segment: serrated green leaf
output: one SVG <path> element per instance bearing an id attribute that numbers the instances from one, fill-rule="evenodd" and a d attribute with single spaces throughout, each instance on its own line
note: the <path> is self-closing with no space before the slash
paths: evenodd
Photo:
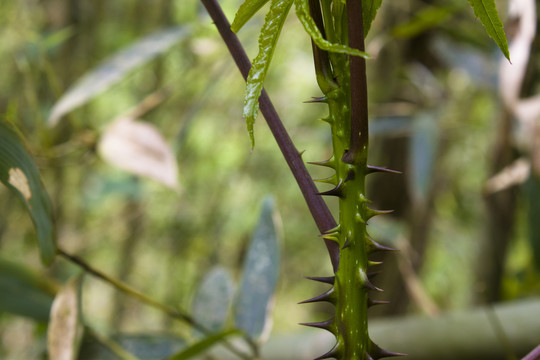
<path id="1" fill-rule="evenodd" d="M 382 0 L 362 0 L 363 25 L 364 33 L 364 37 L 367 37 L 372 23 L 382 3 Z"/>
<path id="2" fill-rule="evenodd" d="M 232 329 L 211 335 L 197 342 L 178 353 L 169 358 L 168 360 L 183 360 L 191 358 L 209 349 L 216 344 L 226 338 L 230 336 L 237 335 L 241 335 L 241 331 L 236 329 Z"/>
<path id="3" fill-rule="evenodd" d="M 38 170 L 35 164 L 23 144 L 23 140 L 12 126 L 3 120 L 0 120 L 0 181 L 4 184 L 23 201 L 31 217 L 36 229 L 41 258 L 44 264 L 49 264 L 53 261 L 56 251 L 54 228 L 52 218 L 52 211 L 49 198 L 41 182 Z"/>
<path id="4" fill-rule="evenodd" d="M 307 0 L 295 0 L 295 7 L 297 16 L 302 24 L 317 46 L 321 49 L 330 52 L 345 54 L 353 56 L 359 56 L 365 58 L 369 58 L 368 54 L 357 49 L 354 49 L 341 44 L 332 43 L 324 39 L 315 22 L 309 13 L 309 6 Z"/>
<path id="5" fill-rule="evenodd" d="M 243 112 L 243 116 L 245 117 L 252 147 L 254 147 L 254 138 L 253 127 L 259 109 L 258 100 L 262 91 L 264 82 L 280 33 L 293 1 L 294 0 L 272 0 L 269 12 L 266 16 L 259 38 L 259 51 L 257 56 L 254 60 L 248 76 L 246 87 L 245 102 Z"/>
<path id="6" fill-rule="evenodd" d="M 510 61 L 510 57 L 508 48 L 507 39 L 503 27 L 503 25 L 498 15 L 495 3 L 495 0 L 468 0 L 474 11 L 475 16 L 479 18 L 485 28 L 488 35 L 492 37 L 506 58 Z"/>
<path id="7" fill-rule="evenodd" d="M 241 5 L 238 10 L 231 26 L 231 30 L 236 33 L 237 32 L 264 6 L 269 0 L 245 0 Z"/>
<path id="8" fill-rule="evenodd" d="M 276 227 L 273 218 L 274 206 L 272 198 L 268 198 L 264 201 L 259 221 L 247 253 L 243 268 L 240 291 L 235 304 L 235 320 L 237 327 L 243 330 L 255 340 L 262 336 L 269 316 L 269 305 L 274 293 L 279 271 L 279 253 Z"/>
<path id="9" fill-rule="evenodd" d="M 47 321 L 49 318 L 49 312 L 57 289 L 57 285 L 47 277 L 36 272 L 23 264 L 15 263 L 0 257 L 0 299 L 0 313 L 6 312 L 29 317 L 38 321 Z"/>
<path id="10" fill-rule="evenodd" d="M 212 332 L 216 332 L 222 329 L 226 321 L 228 312 L 234 293 L 234 283 L 227 271 L 223 267 L 215 266 L 204 277 L 193 300 L 193 316 L 196 321 Z"/>
<path id="11" fill-rule="evenodd" d="M 63 116 L 78 107 L 86 103 L 95 97 L 108 89 L 120 81 L 132 71 L 158 56 L 186 37 L 190 32 L 189 27 L 181 27 L 169 28 L 149 35 L 139 40 L 130 46 L 126 47 L 107 59 L 100 65 L 96 68 L 88 72 L 75 83 L 55 104 L 47 121 L 49 126 L 55 126 Z"/>

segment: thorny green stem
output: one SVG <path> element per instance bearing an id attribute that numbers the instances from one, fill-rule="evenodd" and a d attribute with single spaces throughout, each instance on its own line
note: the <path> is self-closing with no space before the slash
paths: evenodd
<path id="1" fill-rule="evenodd" d="M 318 195 L 318 191 L 310 176 L 298 151 L 295 147 L 276 111 L 266 91 L 263 89 L 261 96 L 259 100 L 260 109 L 277 143 L 299 186 L 314 220 L 320 232 L 324 233 L 336 227 L 337 225 L 331 213 L 323 199 Z M 221 8 L 216 0 L 201 0 L 215 24 L 229 50 L 237 66 L 245 79 L 247 79 L 251 65 L 250 61 L 241 44 L 238 38 L 230 29 L 230 25 Z M 339 260 L 339 247 L 335 242 L 325 239 L 324 240 L 329 253 L 334 271 L 337 269 Z"/>
<path id="2" fill-rule="evenodd" d="M 208 335 L 212 332 L 196 321 L 189 315 L 185 312 L 175 309 L 156 300 L 142 293 L 130 286 L 108 275 L 93 267 L 80 257 L 69 254 L 59 247 L 57 247 L 58 254 L 74 264 L 80 267 L 89 274 L 111 285 L 115 288 L 148 305 L 163 312 L 172 318 L 182 321 L 186 323 L 203 334 Z M 250 360 L 252 357 L 235 348 L 235 346 L 223 339 L 223 345 L 236 355 L 243 359 Z M 258 348 L 248 336 L 244 335 L 243 337 L 250 346 L 256 357 L 258 357 Z"/>

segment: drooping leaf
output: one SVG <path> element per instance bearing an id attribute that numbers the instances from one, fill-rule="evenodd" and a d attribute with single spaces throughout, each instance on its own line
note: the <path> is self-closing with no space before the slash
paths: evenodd
<path id="1" fill-rule="evenodd" d="M 204 278 L 193 300 L 193 316 L 196 321 L 212 332 L 216 332 L 222 329 L 227 318 L 227 314 L 234 294 L 234 284 L 228 272 L 222 267 L 216 266 L 209 271 Z"/>
<path id="2" fill-rule="evenodd" d="M 261 94 L 266 76 L 280 33 L 293 1 L 294 0 L 272 0 L 271 6 L 266 18 L 259 37 L 259 51 L 257 56 L 254 60 L 248 76 L 246 87 L 245 102 L 243 112 L 243 116 L 245 117 L 252 147 L 254 147 L 254 138 L 253 127 L 259 109 L 258 100 Z"/>
<path id="3" fill-rule="evenodd" d="M 344 45 L 332 43 L 326 40 L 322 35 L 313 19 L 309 13 L 309 8 L 307 0 L 295 0 L 295 7 L 297 16 L 302 24 L 317 46 L 323 50 L 330 52 L 339 53 L 367 58 L 369 58 L 368 54 L 357 49 L 354 49 Z"/>
<path id="4" fill-rule="evenodd" d="M 269 0 L 245 0 L 241 5 L 238 10 L 231 26 L 231 30 L 236 33 L 250 20 Z"/>
<path id="5" fill-rule="evenodd" d="M 60 360 L 73 360 L 77 359 L 83 328 L 81 323 L 80 306 L 80 292 L 79 290 L 83 276 L 79 275 L 71 279 L 56 296 L 51 309 L 50 318 L 47 334 L 47 346 L 49 359 Z"/>
<path id="6" fill-rule="evenodd" d="M 368 35 L 371 25 L 382 3 L 382 0 L 362 0 L 362 8 L 364 36 L 365 37 Z"/>
<path id="7" fill-rule="evenodd" d="M 95 97 L 120 81 L 130 72 L 168 50 L 174 45 L 186 37 L 190 33 L 189 28 L 185 27 L 175 27 L 166 29 L 156 33 L 151 34 L 143 38 L 132 45 L 120 51 L 108 59 L 98 67 L 87 73 L 62 96 L 54 106 L 48 119 L 49 126 L 55 126 L 62 117 L 74 109 L 86 103 Z"/>
<path id="8" fill-rule="evenodd" d="M 157 129 L 151 124 L 129 118 L 121 118 L 110 124 L 103 134 L 99 142 L 98 147 L 100 155 L 108 162 L 112 165 L 134 174 L 147 177 L 159 182 L 175 190 L 178 190 L 178 170 L 176 160 L 173 152 Z"/>
<path id="9" fill-rule="evenodd" d="M 47 321 L 49 318 L 49 313 L 57 288 L 56 284 L 45 276 L 36 272 L 22 264 L 12 262 L 0 257 L 0 299 L 0 313 L 6 312 L 28 317 L 38 321 Z"/>
<path id="10" fill-rule="evenodd" d="M 38 170 L 30 155 L 24 147 L 22 139 L 11 125 L 0 119 L 0 181 L 4 184 L 23 201 L 31 217 L 36 229 L 41 258 L 44 264 L 49 264 L 53 261 L 56 251 L 55 237 L 50 200 L 41 182 Z"/>
<path id="11" fill-rule="evenodd" d="M 236 300 L 235 309 L 235 320 L 237 327 L 243 330 L 254 339 L 259 339 L 264 335 L 266 325 L 270 324 L 269 319 L 273 296 L 279 272 L 279 253 L 276 226 L 273 218 L 274 206 L 272 198 L 268 198 L 264 201 L 259 221 L 249 247 L 243 269 L 240 290 Z"/>
<path id="12" fill-rule="evenodd" d="M 487 33 L 496 43 L 507 59 L 510 60 L 510 58 L 506 36 L 504 32 L 503 25 L 498 15 L 495 3 L 495 0 L 468 0 L 474 11 L 475 16 L 479 18 L 485 28 Z"/>
<path id="13" fill-rule="evenodd" d="M 176 354 L 169 358 L 168 360 L 182 360 L 189 359 L 203 352 L 209 350 L 213 346 L 224 339 L 230 336 L 236 335 L 240 335 L 242 332 L 236 329 L 232 329 L 211 335 L 197 342 Z"/>

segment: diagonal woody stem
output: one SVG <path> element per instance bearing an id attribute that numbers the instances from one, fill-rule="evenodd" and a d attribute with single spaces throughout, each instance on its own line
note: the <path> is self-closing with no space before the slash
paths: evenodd
<path id="1" fill-rule="evenodd" d="M 260 108 L 277 143 L 299 186 L 314 220 L 320 232 L 324 233 L 336 227 L 337 225 L 331 213 L 323 199 L 318 195 L 318 191 L 305 166 L 300 154 L 294 145 L 285 128 L 266 91 L 263 89 L 259 102 Z M 237 36 L 230 29 L 230 25 L 221 8 L 217 0 L 201 0 L 218 29 L 244 79 L 247 79 L 251 64 Z M 325 239 L 325 243 L 329 252 L 334 270 L 337 269 L 339 258 L 339 247 L 335 242 Z"/>

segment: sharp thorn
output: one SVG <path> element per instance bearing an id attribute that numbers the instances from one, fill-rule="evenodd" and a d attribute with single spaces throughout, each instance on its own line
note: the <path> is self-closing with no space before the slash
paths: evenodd
<path id="1" fill-rule="evenodd" d="M 343 250 L 349 247 L 350 245 L 350 236 L 348 236 L 345 241 L 344 245 L 342 246 L 341 250 Z"/>
<path id="2" fill-rule="evenodd" d="M 320 295 L 304 301 L 298 303 L 298 304 L 302 304 L 318 302 L 329 302 L 333 304 L 335 304 L 335 299 L 336 301 L 335 295 L 335 291 L 334 287 L 332 287 L 326 292 Z"/>
<path id="3" fill-rule="evenodd" d="M 332 333 L 335 333 L 334 325 L 335 323 L 334 318 L 328 319 L 330 320 L 320 322 L 304 323 L 300 323 L 300 325 L 318 328 L 326 330 Z"/>
<path id="4" fill-rule="evenodd" d="M 368 165 L 367 167 L 368 171 L 368 174 L 379 172 L 382 172 L 396 174 L 402 174 L 402 172 L 396 170 L 388 169 L 388 168 L 372 166 Z"/>
<path id="5" fill-rule="evenodd" d="M 345 179 L 344 182 L 347 182 L 351 180 L 354 180 L 355 176 L 355 173 L 353 169 L 349 169 L 349 170 Z"/>
<path id="6" fill-rule="evenodd" d="M 366 243 L 368 255 L 376 252 L 385 251 L 397 251 L 396 249 L 383 245 L 380 244 L 368 235 Z"/>
<path id="7" fill-rule="evenodd" d="M 339 359 L 342 351 L 341 343 L 338 341 L 331 350 L 324 354 L 314 359 L 315 360 L 319 360 L 333 358 Z"/>
<path id="8" fill-rule="evenodd" d="M 339 224 L 333 228 L 330 229 L 325 231 L 324 234 L 337 233 L 339 232 L 341 228 L 341 224 Z"/>
<path id="9" fill-rule="evenodd" d="M 333 168 L 333 169 L 335 168 L 335 164 L 334 157 L 332 157 L 328 160 L 319 162 L 308 162 L 308 164 L 321 166 Z"/>
<path id="10" fill-rule="evenodd" d="M 406 356 L 406 354 L 388 351 L 381 348 L 376 344 L 372 341 L 371 341 L 369 353 L 373 360 L 376 360 L 387 357 L 400 356 Z"/>
<path id="11" fill-rule="evenodd" d="M 325 96 L 321 96 L 323 97 L 312 97 L 312 99 L 310 100 L 304 101 L 304 103 L 326 103 L 327 101 L 327 97 Z"/>
<path id="12" fill-rule="evenodd" d="M 304 277 L 307 279 L 323 283 L 326 283 L 332 285 L 335 283 L 335 276 L 330 276 L 332 277 Z"/>
<path id="13" fill-rule="evenodd" d="M 340 181 L 337 186 L 330 190 L 323 192 L 318 193 L 318 195 L 334 196 L 341 197 L 343 196 L 343 183 Z"/>
<path id="14" fill-rule="evenodd" d="M 374 306 L 379 305 L 390 304 L 390 301 L 377 300 L 373 300 L 369 298 L 368 299 L 368 308 Z"/>
<path id="15" fill-rule="evenodd" d="M 376 291 L 381 292 L 385 291 L 384 290 L 380 288 L 379 288 L 374 285 L 367 279 L 366 279 L 363 285 L 365 288 Z"/>

